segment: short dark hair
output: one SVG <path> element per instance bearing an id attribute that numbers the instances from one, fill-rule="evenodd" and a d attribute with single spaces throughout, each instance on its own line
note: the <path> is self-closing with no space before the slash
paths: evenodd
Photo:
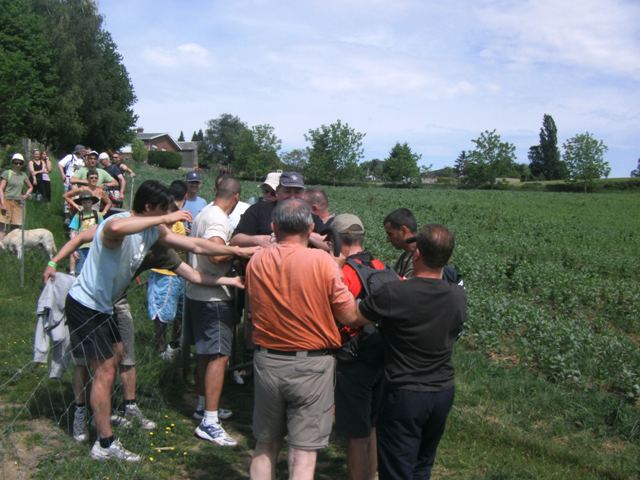
<path id="1" fill-rule="evenodd" d="M 275 225 L 275 229 L 280 233 L 289 234 L 298 234 L 306 232 L 313 221 L 311 209 L 308 203 L 302 199 L 291 198 L 283 201 L 279 201 L 273 211 L 272 215 L 272 219 Z"/>
<path id="2" fill-rule="evenodd" d="M 240 181 L 230 176 L 226 175 L 221 178 L 221 180 L 216 183 L 216 198 L 226 199 L 230 198 L 234 195 L 240 193 L 241 189 Z"/>
<path id="3" fill-rule="evenodd" d="M 169 189 L 170 193 L 175 201 L 182 201 L 185 197 L 187 193 L 188 187 L 186 182 L 182 180 L 175 180 L 170 184 Z"/>
<path id="4" fill-rule="evenodd" d="M 146 205 L 149 205 L 153 208 L 159 207 L 164 210 L 168 210 L 169 205 L 172 200 L 171 194 L 167 186 L 156 180 L 145 180 L 139 187 L 135 194 L 132 209 L 136 213 L 144 213 Z"/>
<path id="5" fill-rule="evenodd" d="M 329 204 L 328 196 L 324 190 L 320 188 L 315 187 L 311 188 L 305 190 L 305 196 L 308 200 L 311 205 L 318 205 L 322 207 L 326 208 Z"/>
<path id="6" fill-rule="evenodd" d="M 415 217 L 409 209 L 405 208 L 400 208 L 393 211 L 386 216 L 384 220 L 383 224 L 390 224 L 392 228 L 396 229 L 400 229 L 402 226 L 406 226 L 410 232 L 415 233 L 417 230 L 417 222 Z"/>
<path id="7" fill-rule="evenodd" d="M 455 246 L 455 239 L 453 234 L 444 225 L 436 224 L 428 224 L 421 229 L 416 238 L 416 246 L 422 256 L 423 263 L 428 267 L 436 269 L 443 268 L 447 263 L 450 258 Z"/>
<path id="8" fill-rule="evenodd" d="M 90 175 L 91 176 L 98 176 L 99 179 L 99 174 L 97 170 L 98 169 L 92 168 L 87 170 L 86 178 L 88 179 Z"/>

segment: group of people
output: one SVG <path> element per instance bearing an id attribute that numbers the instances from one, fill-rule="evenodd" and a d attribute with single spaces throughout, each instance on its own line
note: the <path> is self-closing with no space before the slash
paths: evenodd
<path id="1" fill-rule="evenodd" d="M 90 455 L 97 459 L 116 458 L 139 462 L 140 456 L 125 449 L 113 434 L 112 423 L 135 420 L 148 428 L 153 422 L 142 415 L 135 401 L 135 381 L 123 375 L 123 358 L 132 366 L 133 328 L 125 292 L 131 279 L 145 269 L 155 268 L 149 279 L 149 314 L 156 324 L 156 344 L 161 353 L 177 346 L 163 344 L 166 324 L 176 317 L 177 304 L 166 315 L 158 305 L 169 295 L 182 298 L 178 277 L 186 278 L 182 346 L 194 345 L 197 364 L 196 436 L 224 447 L 238 444 L 221 424 L 233 412 L 220 407 L 226 369 L 233 346 L 233 331 L 240 318 L 238 291 L 245 286 L 245 336 L 253 356 L 254 394 L 253 432 L 257 442 L 250 467 L 251 479 L 275 478 L 277 454 L 287 439 L 290 478 L 313 478 L 317 451 L 327 445 L 334 423 L 337 436 L 345 439 L 348 472 L 352 479 L 389 478 L 429 478 L 436 451 L 454 396 L 453 344 L 462 330 L 466 309 L 465 295 L 456 272 L 446 265 L 454 249 L 454 236 L 444 225 L 431 224 L 419 229 L 414 215 L 404 207 L 393 211 L 382 222 L 390 243 L 403 252 L 394 267 L 395 273 L 373 289 L 372 272 L 391 270 L 364 248 L 365 229 L 361 220 L 350 212 L 332 216 L 325 191 L 305 188 L 303 176 L 295 172 L 271 172 L 260 187 L 263 197 L 251 205 L 240 201 L 241 182 L 226 174 L 217 178 L 212 203 L 200 198 L 201 178 L 197 172 L 188 172 L 186 179 L 167 186 L 153 180 L 142 183 L 136 192 L 131 212 L 124 211 L 83 231 L 63 247 L 47 266 L 45 280 L 54 277 L 59 262 L 80 246 L 92 242 L 84 256 L 84 264 L 67 297 L 66 312 L 78 374 L 73 377 L 76 396 L 74 439 L 86 441 L 87 408 L 84 394 L 89 366 L 94 374 L 89 399 L 98 435 Z M 125 408 L 121 417 L 111 414 L 111 394 L 119 364 L 125 395 Z M 174 250 L 190 252 L 185 262 Z M 244 273 L 245 283 L 234 272 Z M 236 257 L 245 259 L 239 267 Z"/>

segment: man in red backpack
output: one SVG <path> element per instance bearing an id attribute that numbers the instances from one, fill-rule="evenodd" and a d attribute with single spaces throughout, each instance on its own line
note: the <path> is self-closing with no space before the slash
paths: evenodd
<path id="1" fill-rule="evenodd" d="M 350 480 L 366 480 L 376 477 L 377 463 L 375 425 L 381 405 L 383 372 L 383 349 L 380 333 L 370 324 L 362 328 L 355 328 L 339 325 L 343 346 L 336 353 L 337 360 L 335 401 L 336 405 L 336 434 L 347 440 L 347 463 Z M 356 299 L 363 299 L 380 285 L 389 281 L 399 280 L 398 276 L 382 262 L 374 258 L 371 253 L 364 250 L 364 226 L 357 216 L 350 214 L 341 214 L 336 216 L 332 223 L 332 228 L 339 237 L 341 244 L 341 253 L 346 259 L 342 271 L 345 284 Z"/>

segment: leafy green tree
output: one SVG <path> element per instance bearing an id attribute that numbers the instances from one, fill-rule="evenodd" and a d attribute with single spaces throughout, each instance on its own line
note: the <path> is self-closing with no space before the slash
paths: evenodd
<path id="1" fill-rule="evenodd" d="M 293 149 L 292 151 L 285 152 L 281 155 L 281 159 L 282 165 L 283 170 L 299 172 L 300 173 L 305 173 L 308 162 L 308 154 L 307 150 L 301 149 Z"/>
<path id="2" fill-rule="evenodd" d="M 385 161 L 378 158 L 363 162 L 360 164 L 360 168 L 362 171 L 362 176 L 367 179 L 372 180 L 379 180 L 383 178 L 383 173 Z"/>
<path id="3" fill-rule="evenodd" d="M 359 176 L 358 162 L 362 159 L 363 155 L 362 141 L 365 135 L 350 127 L 347 123 L 343 123 L 339 120 L 327 126 L 323 125 L 316 129 L 310 129 L 304 139 L 311 144 L 308 148 L 309 158 L 306 174 L 312 180 L 322 182 L 331 182 L 335 183 L 337 179 L 351 180 Z"/>
<path id="4" fill-rule="evenodd" d="M 148 152 L 142 140 L 136 138 L 131 142 L 132 150 L 132 156 L 135 161 L 140 162 L 146 162 L 148 157 Z"/>
<path id="5" fill-rule="evenodd" d="M 637 165 L 636 169 L 632 170 L 630 173 L 630 177 L 640 177 L 640 157 L 637 161 Z"/>
<path id="6" fill-rule="evenodd" d="M 516 164 L 515 145 L 508 142 L 503 142 L 500 136 L 495 130 L 482 132 L 480 136 L 472 141 L 475 145 L 475 149 L 467 153 L 458 166 L 461 173 L 460 182 L 466 185 L 473 186 L 491 185 L 494 184 L 497 177 L 513 175 L 517 169 Z"/>
<path id="7" fill-rule="evenodd" d="M 217 165 L 236 168 L 237 160 L 234 151 L 234 147 L 241 133 L 248 130 L 248 126 L 237 117 L 226 113 L 208 121 L 206 131 L 203 135 L 202 143 L 200 145 L 201 161 L 203 165 Z"/>
<path id="8" fill-rule="evenodd" d="M 543 117 L 543 123 L 539 137 L 540 141 L 538 146 L 531 147 L 529 153 L 529 158 L 530 162 L 529 166 L 532 176 L 549 180 L 565 178 L 566 174 L 566 167 L 561 159 L 560 153 L 557 143 L 557 127 L 551 115 L 545 114 Z"/>
<path id="9" fill-rule="evenodd" d="M 235 159 L 234 168 L 252 176 L 256 179 L 261 176 L 271 171 L 281 168 L 281 163 L 277 153 L 281 147 L 281 140 L 274 134 L 274 129 L 271 125 L 266 124 L 253 126 L 250 130 L 245 129 L 238 135 L 233 146 L 233 151 Z"/>
<path id="10" fill-rule="evenodd" d="M 385 161 L 383 169 L 383 175 L 386 180 L 394 182 L 413 183 L 419 182 L 420 172 L 417 162 L 421 159 L 421 155 L 413 152 L 406 141 L 404 144 L 396 143 L 390 152 L 389 156 Z"/>
<path id="11" fill-rule="evenodd" d="M 601 140 L 595 139 L 591 133 L 586 132 L 577 135 L 566 141 L 563 145 L 564 152 L 563 159 L 566 164 L 568 175 L 568 180 L 573 183 L 583 183 L 585 193 L 588 187 L 596 180 L 602 177 L 607 177 L 610 172 L 609 163 L 604 159 L 604 155 L 608 148 Z"/>
<path id="12" fill-rule="evenodd" d="M 44 21 L 44 31 L 51 46 L 51 84 L 57 91 L 48 113 L 51 122 L 47 126 L 46 141 L 57 150 L 67 149 L 81 140 L 98 149 L 121 146 L 132 139 L 131 129 L 136 120 L 132 107 L 136 100 L 129 76 L 110 34 L 105 30 L 95 2 L 91 0 L 31 0 L 34 9 Z"/>
<path id="13" fill-rule="evenodd" d="M 24 0 L 0 0 L 0 143 L 4 144 L 13 143 L 23 136 L 45 141 L 49 115 L 48 113 L 57 92 L 50 86 L 54 79 L 51 70 L 50 44 L 43 33 L 44 23 L 40 17 L 34 13 L 29 2 Z"/>
<path id="14" fill-rule="evenodd" d="M 183 131 L 181 129 L 180 134 L 177 141 L 181 142 L 185 142 L 185 139 Z"/>

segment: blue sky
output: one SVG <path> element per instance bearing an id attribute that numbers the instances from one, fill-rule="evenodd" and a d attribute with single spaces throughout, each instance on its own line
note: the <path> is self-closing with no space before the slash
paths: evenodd
<path id="1" fill-rule="evenodd" d="M 135 110 L 146 132 L 168 132 L 177 137 L 181 129 L 187 137 L 224 112 L 234 114 L 250 125 L 270 123 L 283 143 L 283 151 L 307 146 L 303 136 L 308 130 L 340 119 L 364 134 L 365 159 L 385 158 L 395 142 L 406 142 L 422 156 L 421 163 L 438 168 L 449 165 L 483 131 L 496 129 L 503 139 L 516 144 L 518 161 L 527 163 L 528 146 L 536 144 L 544 113 L 551 114 L 557 124 L 559 143 L 585 130 L 606 142 L 612 177 L 628 176 L 640 156 L 640 1 L 582 0 L 578 2 L 485 0 L 448 2 L 425 0 L 327 0 L 141 1 L 98 0 L 98 6 L 129 71 L 138 99 Z"/>

